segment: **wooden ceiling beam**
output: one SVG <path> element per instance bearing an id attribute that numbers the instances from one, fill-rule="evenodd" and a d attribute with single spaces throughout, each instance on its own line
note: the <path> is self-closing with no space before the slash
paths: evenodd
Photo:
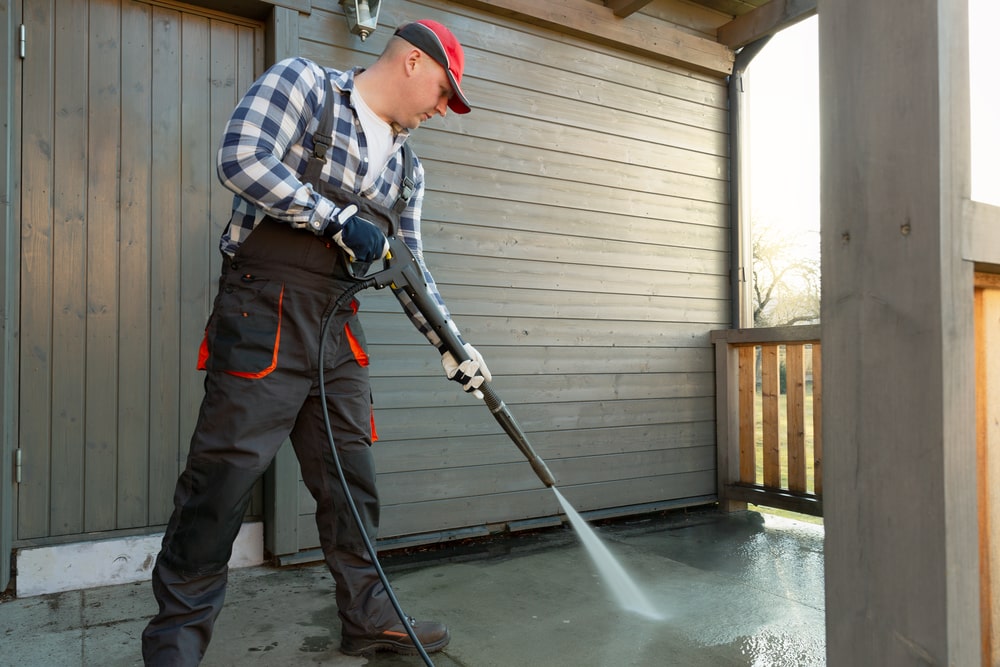
<path id="1" fill-rule="evenodd" d="M 660 20 L 643 14 L 635 14 L 624 20 L 615 16 L 611 8 L 586 0 L 460 0 L 452 0 L 457 4 L 465 5 L 606 45 L 651 57 L 715 76 L 727 76 L 731 74 L 734 57 L 733 51 L 717 42 L 673 28 Z"/>
<path id="2" fill-rule="evenodd" d="M 736 18 L 720 27 L 717 32 L 718 42 L 732 49 L 738 49 L 763 37 L 774 34 L 780 30 L 812 16 L 817 13 L 817 0 L 770 0 L 772 1 Z"/>
<path id="3" fill-rule="evenodd" d="M 638 11 L 653 1 L 651 0 L 605 0 L 604 5 L 611 9 L 615 17 L 624 18 Z"/>

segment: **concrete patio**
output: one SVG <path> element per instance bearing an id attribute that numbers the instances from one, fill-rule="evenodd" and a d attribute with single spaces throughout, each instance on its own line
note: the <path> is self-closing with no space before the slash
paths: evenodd
<path id="1" fill-rule="evenodd" d="M 385 556 L 381 559 L 404 609 L 414 617 L 439 619 L 449 625 L 454 639 L 444 652 L 430 656 L 438 667 L 508 667 L 515 664 L 554 667 L 718 667 L 733 666 L 800 667 L 825 664 L 825 639 L 822 526 L 754 512 L 723 514 L 711 509 L 696 509 L 597 525 L 597 533 L 664 618 L 656 622 L 620 609 L 572 529 L 564 527 L 415 553 Z M 420 658 L 381 654 L 371 659 L 346 657 L 338 652 L 339 632 L 330 576 L 319 564 L 280 569 L 257 567 L 232 571 L 227 603 L 204 663 L 205 667 L 313 665 L 385 667 L 422 664 Z M 155 606 L 146 582 L 11 600 L 0 604 L 0 664 L 22 667 L 139 665 L 139 634 Z"/>

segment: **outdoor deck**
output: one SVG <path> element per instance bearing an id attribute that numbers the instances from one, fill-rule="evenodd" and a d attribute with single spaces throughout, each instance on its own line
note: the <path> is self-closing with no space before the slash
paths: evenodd
<path id="1" fill-rule="evenodd" d="M 432 617 L 449 623 L 454 640 L 444 653 L 432 656 L 437 667 L 535 665 L 543 667 L 721 667 L 755 665 L 802 667 L 825 664 L 823 526 L 746 511 L 727 513 L 705 508 L 598 526 L 599 535 L 665 618 L 656 622 L 620 610 L 598 576 L 572 529 L 558 528 L 416 555 L 382 558 L 405 611 L 417 617 Z M 330 575 L 320 566 L 276 569 L 264 567 L 233 571 L 226 605 L 204 666 L 324 665 L 384 667 L 421 664 L 420 659 L 385 655 L 367 661 L 338 653 L 339 631 Z M 139 665 L 139 635 L 154 606 L 148 584 L 142 583 L 19 599 L 0 604 L 0 664 L 36 667 L 55 665 Z"/>

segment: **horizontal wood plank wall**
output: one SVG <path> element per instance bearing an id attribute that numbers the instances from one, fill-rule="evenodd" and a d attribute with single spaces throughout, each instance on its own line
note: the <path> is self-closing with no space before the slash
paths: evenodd
<path id="1" fill-rule="evenodd" d="M 217 241 L 232 201 L 215 178 L 214 157 L 223 126 L 238 96 L 250 85 L 263 60 L 262 27 L 209 12 L 120 0 L 56 3 L 25 0 L 28 55 L 24 61 L 23 202 L 21 262 L 20 443 L 23 454 L 23 481 L 17 488 L 18 525 L 16 539 L 21 544 L 107 535 L 120 530 L 138 531 L 165 523 L 172 507 L 173 486 L 184 460 L 202 392 L 202 376 L 195 369 L 197 348 L 210 306 L 219 269 Z"/>
<path id="2" fill-rule="evenodd" d="M 426 259 L 465 338 L 481 349 L 495 376 L 494 384 L 573 504 L 583 512 L 715 494 L 713 357 L 708 331 L 728 325 L 728 272 L 726 89 L 723 82 L 442 1 L 398 2 L 382 10 L 378 31 L 363 43 L 349 36 L 337 0 L 321 0 L 300 24 L 301 54 L 341 69 L 372 62 L 399 23 L 427 17 L 449 25 L 466 46 L 466 74 L 462 84 L 475 110 L 470 115 L 436 119 L 414 133 L 413 143 L 428 172 L 423 221 Z M 381 440 L 376 446 L 383 505 L 382 538 L 492 524 L 558 514 L 557 505 L 484 406 L 444 379 L 438 355 L 410 325 L 389 293 L 361 294 L 366 331 L 371 347 L 376 420 Z M 308 491 L 300 491 L 300 546 L 317 544 Z M 715 19 L 698 10 L 688 17 L 693 33 Z"/>

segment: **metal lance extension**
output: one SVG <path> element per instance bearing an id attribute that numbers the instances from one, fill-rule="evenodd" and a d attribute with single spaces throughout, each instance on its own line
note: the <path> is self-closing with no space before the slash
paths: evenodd
<path id="1" fill-rule="evenodd" d="M 430 293 L 421 268 L 405 242 L 394 236 L 389 238 L 390 250 L 382 269 L 366 277 L 366 282 L 371 281 L 378 290 L 390 286 L 395 292 L 404 292 L 438 335 L 446 349 L 453 355 L 459 364 L 471 359 L 454 331 L 449 327 L 442 311 Z M 546 487 L 555 487 L 553 476 L 543 459 L 534 451 L 525 434 L 513 417 L 505 404 L 489 384 L 484 382 L 478 389 L 484 394 L 484 401 L 499 424 L 527 459 L 535 473 Z"/>
<path id="2" fill-rule="evenodd" d="M 536 454 L 523 432 L 511 414 L 502 400 L 492 388 L 489 383 L 483 383 L 479 389 L 483 392 L 485 402 L 497 421 L 515 444 L 525 456 L 535 473 L 545 486 L 550 488 L 555 486 L 554 478 L 543 459 Z"/>

